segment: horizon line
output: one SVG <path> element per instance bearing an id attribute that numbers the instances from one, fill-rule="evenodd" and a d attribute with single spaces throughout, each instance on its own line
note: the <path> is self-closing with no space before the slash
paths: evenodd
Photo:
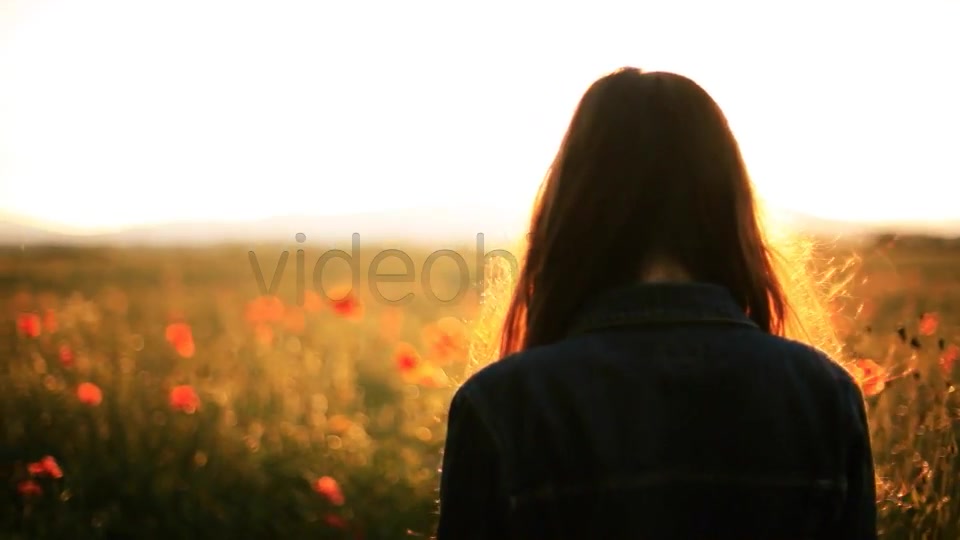
<path id="1" fill-rule="evenodd" d="M 35 229 L 39 232 L 43 232 L 75 237 L 84 237 L 120 234 L 146 229 L 160 229 L 171 226 L 200 225 L 241 225 L 281 219 L 323 219 L 328 218 L 387 215 L 391 213 L 445 210 L 463 211 L 462 204 L 455 208 L 439 206 L 421 207 L 402 207 L 380 210 L 308 214 L 301 212 L 282 213 L 246 218 L 188 218 L 110 226 L 84 227 L 43 219 L 6 210 L 0 210 L 0 224 L 4 223 Z M 786 213 L 790 222 L 795 218 L 820 222 L 820 224 L 872 229 L 897 228 L 930 228 L 956 229 L 960 234 L 960 218 L 944 220 L 913 219 L 871 220 L 858 220 L 831 218 L 812 213 L 792 210 L 780 207 L 768 206 L 763 214 L 775 218 L 777 214 Z M 475 208 L 495 207 L 493 205 L 476 205 Z M 424 221 L 429 222 L 431 218 L 427 217 Z"/>

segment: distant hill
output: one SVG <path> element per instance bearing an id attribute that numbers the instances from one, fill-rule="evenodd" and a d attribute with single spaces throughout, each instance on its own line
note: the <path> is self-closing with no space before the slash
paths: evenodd
<path id="1" fill-rule="evenodd" d="M 76 239 L 71 235 L 50 231 L 34 226 L 6 221 L 0 221 L 0 244 L 8 245 L 23 244 L 31 245 L 40 244 L 50 244 L 73 243 Z"/>
<path id="2" fill-rule="evenodd" d="M 828 219 L 781 209 L 770 209 L 768 217 L 772 220 L 796 231 L 817 236 L 830 236 L 859 237 L 892 234 L 924 236 L 953 237 L 960 236 L 960 219 L 943 222 L 915 222 L 907 221 L 891 223 L 881 223 L 859 222 Z"/>
<path id="3" fill-rule="evenodd" d="M 66 234 L 33 225 L 27 225 L 0 218 L 0 244 L 11 245 L 20 244 L 99 245 L 206 245 L 227 243 L 254 244 L 282 242 L 292 243 L 298 233 L 306 234 L 307 243 L 348 243 L 354 233 L 359 234 L 361 241 L 387 242 L 416 240 L 449 244 L 473 244 L 480 232 L 490 241 L 502 241 L 517 237 L 526 226 L 526 219 L 493 209 L 476 208 L 434 209 L 401 210 L 336 216 L 282 216 L 247 222 L 228 223 L 198 222 L 132 227 L 118 232 L 101 234 Z"/>
<path id="4" fill-rule="evenodd" d="M 26 222 L 14 216 L 0 216 L 0 245 L 111 245 L 122 246 L 145 245 L 187 245 L 292 243 L 297 233 L 306 234 L 307 244 L 322 243 L 348 243 L 355 232 L 360 235 L 361 241 L 384 242 L 418 241 L 451 245 L 473 244 L 479 232 L 485 235 L 486 241 L 499 243 L 521 236 L 527 224 L 526 216 L 493 208 L 469 207 L 408 209 L 337 216 L 281 216 L 248 222 L 226 223 L 201 222 L 132 227 L 118 232 L 101 234 L 70 234 L 57 231 L 50 226 Z M 886 233 L 939 236 L 960 236 L 960 221 L 933 224 L 909 223 L 880 225 L 824 219 L 782 210 L 770 210 L 770 219 L 791 229 L 811 235 L 848 238 L 880 235 Z"/>

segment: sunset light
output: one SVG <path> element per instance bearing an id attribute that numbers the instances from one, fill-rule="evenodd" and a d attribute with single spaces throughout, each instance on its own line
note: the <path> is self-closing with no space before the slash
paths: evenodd
<path id="1" fill-rule="evenodd" d="M 597 4 L 587 11 L 559 6 L 485 4 L 479 11 L 440 3 L 170 2 L 7 0 L 0 15 L 0 211 L 82 231 L 170 221 L 247 220 L 286 214 L 345 214 L 401 207 L 468 206 L 526 212 L 580 94 L 594 78 L 622 65 L 680 72 L 700 82 L 727 111 L 761 195 L 773 205 L 821 217 L 864 221 L 937 220 L 958 217 L 960 82 L 951 66 L 960 47 L 960 3 L 943 1 L 912 4 L 806 3 L 795 11 L 742 2 L 713 6 L 705 3 Z"/>

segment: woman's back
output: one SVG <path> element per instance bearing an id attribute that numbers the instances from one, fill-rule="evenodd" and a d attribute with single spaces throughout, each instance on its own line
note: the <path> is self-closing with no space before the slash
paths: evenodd
<path id="1" fill-rule="evenodd" d="M 598 80 L 585 92 L 543 185 L 529 226 L 528 245 L 503 326 L 500 360 L 466 382 L 452 401 L 440 489 L 440 540 L 474 538 L 834 538 L 875 538 L 874 478 L 862 395 L 846 372 L 814 349 L 785 339 L 788 318 L 797 322 L 758 220 L 752 186 L 736 140 L 720 108 L 701 86 L 680 75 L 624 68 Z"/>
<path id="2" fill-rule="evenodd" d="M 738 307 L 726 290 L 714 284 L 646 284 L 613 290 L 600 297 L 583 311 L 570 338 L 519 353 L 483 369 L 459 390 L 451 410 L 450 429 L 460 446 L 447 446 L 443 465 L 462 477 L 447 477 L 453 488 L 442 493 L 440 538 L 470 538 L 472 533 L 491 538 L 818 538 L 872 538 L 875 530 L 873 469 L 868 447 L 863 447 L 866 426 L 860 393 L 847 373 L 814 348 L 763 333 Z"/>

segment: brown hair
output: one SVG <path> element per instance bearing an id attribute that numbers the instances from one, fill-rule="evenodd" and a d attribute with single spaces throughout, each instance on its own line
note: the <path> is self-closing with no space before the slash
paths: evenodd
<path id="1" fill-rule="evenodd" d="M 761 330 L 783 336 L 788 302 L 773 267 L 772 255 L 762 235 L 752 188 L 737 142 L 721 109 L 705 90 L 691 80 L 678 74 L 623 68 L 594 82 L 582 97 L 540 191 L 531 222 L 526 253 L 501 332 L 500 356 L 562 339 L 584 301 L 606 288 L 639 280 L 640 273 L 665 260 L 680 266 L 696 280 L 724 286 Z"/>

